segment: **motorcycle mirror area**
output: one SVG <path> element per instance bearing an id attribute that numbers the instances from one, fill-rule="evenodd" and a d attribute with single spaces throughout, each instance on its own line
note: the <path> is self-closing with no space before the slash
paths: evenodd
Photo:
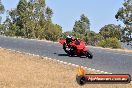
<path id="1" fill-rule="evenodd" d="M 126 84 L 131 82 L 131 76 L 128 74 L 87 74 L 86 71 L 88 70 L 84 69 L 84 67 L 83 66 L 79 66 L 77 69 L 76 81 L 79 85 L 83 86 L 81 85 L 88 84 L 93 84 L 91 83 L 96 84 Z"/>

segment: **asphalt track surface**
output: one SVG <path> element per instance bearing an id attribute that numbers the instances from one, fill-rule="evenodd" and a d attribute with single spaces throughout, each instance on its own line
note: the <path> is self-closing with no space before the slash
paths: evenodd
<path id="1" fill-rule="evenodd" d="M 7 48 L 7 49 L 11 49 L 23 52 L 31 53 L 32 54 L 36 54 L 41 56 L 45 56 L 56 59 L 70 63 L 72 63 L 78 65 L 86 66 L 86 67 L 90 68 L 107 72 L 111 73 L 120 74 L 128 74 L 132 75 L 132 53 L 117 51 L 113 51 L 107 50 L 96 48 L 89 48 L 90 51 L 93 52 L 93 59 L 84 58 L 76 57 L 71 57 L 67 56 L 65 52 L 63 50 L 61 45 L 57 43 L 41 41 L 31 40 L 26 39 L 12 38 L 0 36 L 0 47 Z"/>

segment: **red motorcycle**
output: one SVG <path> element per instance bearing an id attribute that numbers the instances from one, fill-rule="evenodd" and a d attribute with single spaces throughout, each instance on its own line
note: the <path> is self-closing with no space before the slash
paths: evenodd
<path id="1" fill-rule="evenodd" d="M 66 53 L 70 56 L 75 56 L 76 55 L 82 57 L 80 56 L 85 56 L 92 59 L 93 57 L 93 55 L 90 51 L 86 49 L 84 41 L 83 41 L 79 39 L 70 40 L 72 39 L 68 40 L 70 39 L 66 40 L 68 39 L 64 40 L 59 40 L 59 43 L 63 45 L 63 48 Z"/>

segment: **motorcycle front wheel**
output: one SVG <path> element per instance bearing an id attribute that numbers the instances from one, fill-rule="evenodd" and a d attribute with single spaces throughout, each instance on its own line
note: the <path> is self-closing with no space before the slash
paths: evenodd
<path id="1" fill-rule="evenodd" d="M 91 59 L 93 58 L 93 54 L 88 50 L 86 53 L 86 56 Z"/>

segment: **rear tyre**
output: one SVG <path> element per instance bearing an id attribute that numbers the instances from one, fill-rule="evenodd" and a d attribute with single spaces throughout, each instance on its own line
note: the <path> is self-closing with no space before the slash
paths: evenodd
<path id="1" fill-rule="evenodd" d="M 86 54 L 87 57 L 91 59 L 93 58 L 93 56 L 91 52 L 89 51 L 87 51 Z"/>

